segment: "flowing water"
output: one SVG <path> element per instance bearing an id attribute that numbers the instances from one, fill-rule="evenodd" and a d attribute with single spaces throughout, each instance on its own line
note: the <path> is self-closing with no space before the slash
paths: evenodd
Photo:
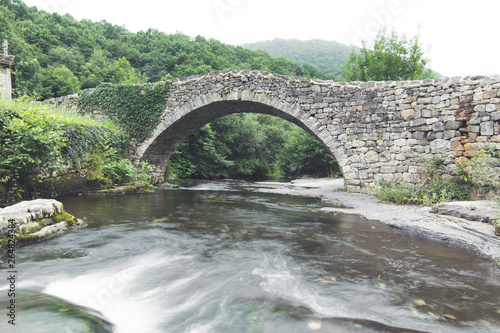
<path id="1" fill-rule="evenodd" d="M 68 212 L 86 221 L 89 226 L 49 240 L 17 249 L 18 288 L 31 291 L 19 298 L 16 328 L 9 326 L 4 316 L 0 323 L 0 332 L 108 332 L 111 324 L 116 333 L 167 332 L 404 332 L 387 326 L 430 332 L 500 332 L 500 273 L 491 264 L 458 248 L 416 238 L 378 223 L 353 216 L 328 213 L 318 210 L 324 205 L 315 199 L 262 193 L 262 185 L 239 182 L 190 183 L 187 187 L 140 195 L 72 197 L 61 199 Z M 7 288 L 3 277 L 0 288 Z"/>

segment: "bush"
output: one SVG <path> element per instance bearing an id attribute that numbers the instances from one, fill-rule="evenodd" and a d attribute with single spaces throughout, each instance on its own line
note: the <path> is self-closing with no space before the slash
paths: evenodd
<path id="1" fill-rule="evenodd" d="M 11 202 L 22 199 L 31 188 L 34 178 L 39 175 L 49 174 L 59 166 L 60 162 L 61 150 L 64 144 L 63 131 L 59 123 L 50 113 L 46 107 L 23 99 L 10 102 L 0 100 L 0 193 L 7 202 Z"/>
<path id="2" fill-rule="evenodd" d="M 122 159 L 115 161 L 110 161 L 104 164 L 103 171 L 104 177 L 109 180 L 110 180 L 112 184 L 118 185 L 130 182 L 136 173 L 137 173 L 135 168 L 131 162 L 127 159 Z"/>
<path id="3" fill-rule="evenodd" d="M 382 182 L 376 192 L 376 196 L 381 200 L 393 202 L 399 204 L 413 203 L 428 206 L 443 202 L 467 200 L 470 196 L 471 190 L 476 186 L 465 176 L 466 172 L 464 168 L 460 167 L 456 169 L 453 176 L 450 175 L 450 180 L 444 179 L 444 161 L 439 158 L 432 158 L 432 159 L 424 161 L 427 177 L 419 187 L 415 188 L 408 184 L 403 184 L 388 182 Z"/>
<path id="4" fill-rule="evenodd" d="M 476 156 L 470 160 L 464 168 L 464 175 L 462 176 L 466 181 L 470 181 L 476 184 L 482 194 L 486 194 L 486 195 L 498 193 L 500 190 L 500 158 L 499 153 L 496 149 L 487 147 Z"/>
<path id="5" fill-rule="evenodd" d="M 415 191 L 414 187 L 408 184 L 404 184 L 384 181 L 382 181 L 376 191 L 375 196 L 379 199 L 385 201 L 393 202 L 397 204 L 406 204 L 411 203 L 415 201 Z"/>

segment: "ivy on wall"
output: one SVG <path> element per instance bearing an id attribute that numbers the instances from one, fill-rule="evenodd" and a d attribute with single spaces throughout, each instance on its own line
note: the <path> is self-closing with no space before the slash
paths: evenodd
<path id="1" fill-rule="evenodd" d="M 81 112 L 99 114 L 100 113 L 107 116 L 119 123 L 122 128 L 133 138 L 142 141 L 148 137 L 160 122 L 160 118 L 165 108 L 165 99 L 171 82 L 157 82 L 148 84 L 135 85 L 115 84 L 105 83 L 93 89 L 84 90 L 79 93 L 78 108 Z"/>
<path id="2" fill-rule="evenodd" d="M 81 164 L 86 162 L 88 156 L 93 150 L 98 149 L 106 144 L 107 139 L 113 143 L 113 148 L 116 152 L 116 156 L 127 156 L 130 143 L 130 139 L 126 133 L 114 131 L 105 127 L 74 124 L 68 124 L 62 128 L 64 131 L 65 146 L 61 150 L 62 157 L 75 168 L 79 168 Z"/>

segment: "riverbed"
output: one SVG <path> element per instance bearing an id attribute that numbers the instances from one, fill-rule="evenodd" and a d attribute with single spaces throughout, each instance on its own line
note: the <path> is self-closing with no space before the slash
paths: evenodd
<path id="1" fill-rule="evenodd" d="M 17 287 L 60 298 L 66 302 L 97 312 L 114 327 L 114 332 L 352 332 L 389 332 L 391 327 L 430 332 L 497 332 L 500 325 L 500 274 L 490 260 L 483 259 L 462 246 L 429 240 L 360 215 L 356 207 L 371 208 L 359 201 L 331 202 L 320 201 L 310 188 L 283 184 L 232 182 L 195 182 L 183 184 L 180 188 L 151 193 L 119 196 L 88 196 L 61 198 L 66 211 L 84 220 L 89 226 L 40 243 L 17 249 L 19 283 Z M 67 305 L 42 319 L 20 309 L 18 317 L 25 330 L 12 330 L 12 332 L 55 332 L 53 325 L 74 319 L 68 315 L 71 306 Z M 270 193 L 288 191 L 299 192 L 310 197 Z M 1 332 L 11 328 L 3 319 L 0 325 Z M 328 191 L 344 198 L 350 198 L 348 193 Z"/>

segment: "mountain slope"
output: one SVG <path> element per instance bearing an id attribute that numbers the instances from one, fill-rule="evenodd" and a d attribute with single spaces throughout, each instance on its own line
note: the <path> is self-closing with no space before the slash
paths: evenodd
<path id="1" fill-rule="evenodd" d="M 267 52 L 274 57 L 283 57 L 295 62 L 314 66 L 322 72 L 329 75 L 340 75 L 342 72 L 342 66 L 346 64 L 351 47 L 334 41 L 329 41 L 314 39 L 315 40 L 302 41 L 294 39 L 278 39 L 253 43 L 245 44 L 241 46 L 253 50 L 262 50 Z"/>

